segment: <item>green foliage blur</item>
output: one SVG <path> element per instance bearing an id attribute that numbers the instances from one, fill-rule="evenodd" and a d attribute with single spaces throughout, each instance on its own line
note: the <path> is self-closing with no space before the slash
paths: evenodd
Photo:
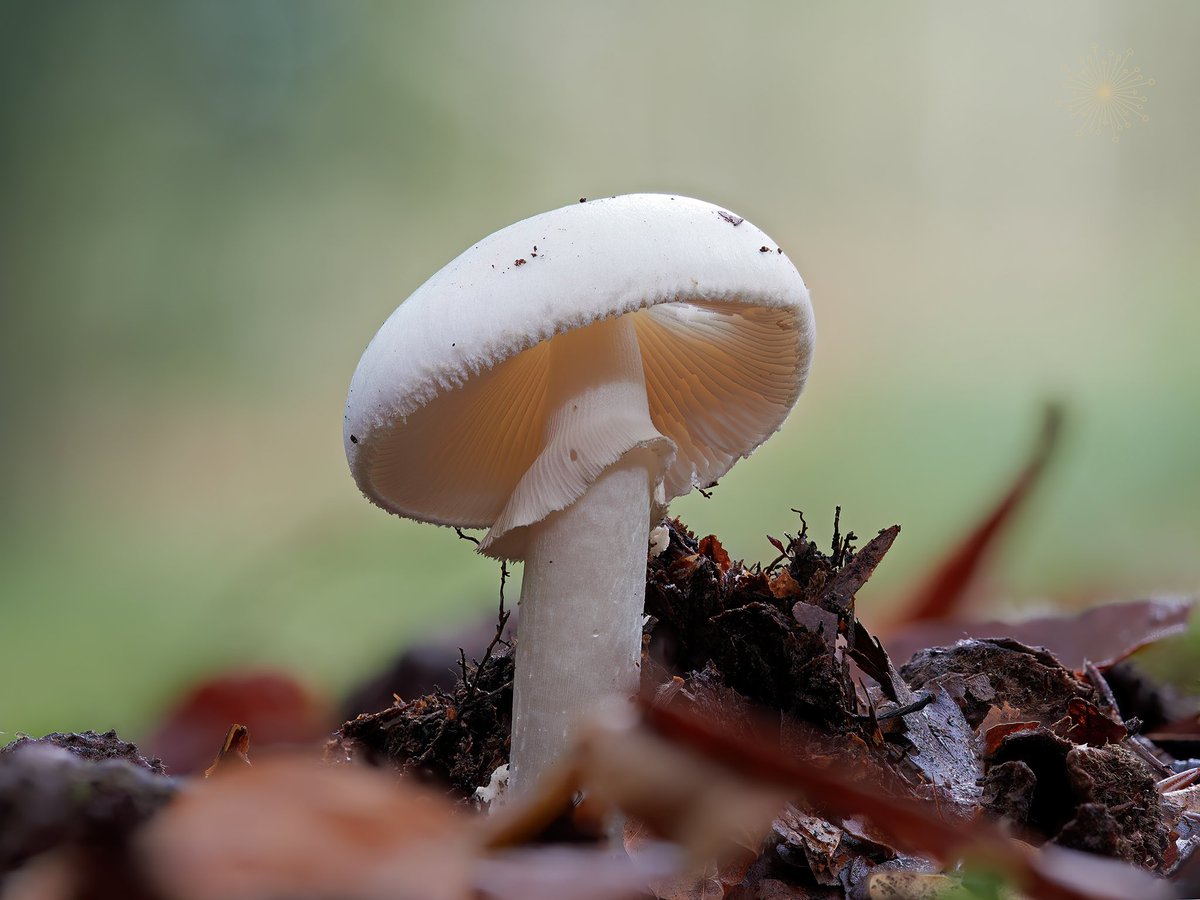
<path id="1" fill-rule="evenodd" d="M 343 393 L 363 347 L 391 310 L 427 277 L 479 237 L 529 215 L 589 197 L 637 191 L 690 193 L 737 211 L 773 235 L 806 276 L 817 312 L 818 348 L 810 385 L 785 429 L 705 500 L 690 496 L 675 506 L 696 531 L 718 533 L 735 557 L 770 558 L 764 535 L 796 530 L 792 506 L 805 510 L 815 535 L 828 536 L 834 505 L 861 535 L 900 521 L 904 533 L 862 600 L 866 617 L 899 592 L 996 497 L 1033 439 L 1043 401 L 1060 398 L 1070 419 L 1063 449 L 994 567 L 993 594 L 1015 609 L 1044 597 L 1072 603 L 1200 587 L 1200 176 L 1197 169 L 1200 6 L 1181 0 L 1144 7 L 1077 0 L 1052 4 L 866 3 L 324 3 L 313 0 L 63 3 L 0 1 L 0 730 L 118 728 L 135 737 L 187 682 L 230 666 L 284 665 L 324 692 L 340 692 L 407 643 L 492 608 L 499 572 L 450 531 L 393 519 L 363 501 L 348 475 L 340 442 Z M 1143 120 L 1118 135 L 1084 133 L 1067 109 L 1066 78 L 1092 46 L 1124 52 L 1149 76 Z"/>

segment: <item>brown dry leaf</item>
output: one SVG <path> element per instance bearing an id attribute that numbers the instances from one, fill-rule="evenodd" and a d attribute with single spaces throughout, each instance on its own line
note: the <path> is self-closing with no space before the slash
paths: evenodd
<path id="1" fill-rule="evenodd" d="M 849 654 L 865 673 L 877 683 L 884 694 L 897 707 L 879 714 L 901 721 L 908 744 L 907 759 L 924 780 L 920 793 L 935 800 L 943 812 L 952 818 L 971 819 L 976 815 L 982 791 L 980 785 L 983 773 L 976 747 L 977 737 L 957 700 L 966 689 L 966 681 L 956 674 L 930 679 L 923 687 L 926 695 L 918 697 L 896 670 L 886 651 L 856 618 Z"/>
<path id="2" fill-rule="evenodd" d="M 779 569 L 769 582 L 769 588 L 773 596 L 780 599 L 799 597 L 802 592 L 799 585 L 787 569 Z"/>
<path id="3" fill-rule="evenodd" d="M 1196 602 L 1194 598 L 1174 597 L 1160 597 L 1095 607 L 1076 616 L 1064 635 L 1052 634 L 1050 650 L 1069 667 L 1079 669 L 1086 658 L 1102 670 L 1112 666 L 1144 647 L 1185 631 Z M 1051 616 L 1042 626 L 1051 632 L 1055 624 Z"/>
<path id="4" fill-rule="evenodd" d="M 471 858 L 461 819 L 444 799 L 379 772 L 353 767 L 331 767 L 293 757 L 263 760 L 252 769 L 234 769 L 225 776 L 194 784 L 146 828 L 136 841 L 137 854 L 156 889 L 166 900 L 261 900 L 266 897 L 335 896 L 347 900 L 397 898 L 420 900 L 463 900 L 471 896 Z"/>
<path id="5" fill-rule="evenodd" d="M 717 566 L 722 575 L 730 570 L 732 563 L 731 559 L 715 535 L 709 535 L 700 539 L 698 547 L 700 553 L 713 561 Z"/>
<path id="6" fill-rule="evenodd" d="M 984 739 L 984 755 L 989 758 L 995 755 L 1006 738 L 1010 735 L 1020 732 L 1036 730 L 1041 723 L 1034 721 L 1005 722 L 988 727 L 985 720 L 984 724 L 980 726 L 979 730 Z"/>
<path id="7" fill-rule="evenodd" d="M 684 580 L 690 577 L 705 561 L 705 557 L 699 553 L 691 553 L 682 555 L 671 563 L 670 568 L 671 575 L 676 579 L 680 580 Z"/>
<path id="8" fill-rule="evenodd" d="M 1015 513 L 1023 504 L 1037 482 L 1051 456 L 1060 435 L 1063 415 L 1061 407 L 1051 404 L 1044 410 L 1041 430 L 1028 460 L 1000 500 L 975 526 L 961 543 L 953 549 L 900 607 L 901 611 L 890 631 L 905 623 L 949 618 L 962 604 L 968 588 Z M 897 657 L 906 660 L 906 655 Z"/>
<path id="9" fill-rule="evenodd" d="M 1013 622 L 989 621 L 935 621 L 917 622 L 891 631 L 885 638 L 885 644 L 895 659 L 904 660 L 927 647 L 948 646 L 963 639 L 1009 638 L 1050 651 L 1067 668 L 1080 671 L 1089 660 L 1103 671 L 1146 646 L 1185 631 L 1195 602 L 1192 598 L 1162 597 L 1103 605 L 1074 614 L 1040 616 Z"/>
<path id="10" fill-rule="evenodd" d="M 1156 785 L 1160 793 L 1182 790 L 1192 786 L 1200 779 L 1200 768 L 1193 767 L 1159 780 Z"/>
<path id="11" fill-rule="evenodd" d="M 848 618 L 852 603 L 857 593 L 867 582 L 900 533 L 900 525 L 894 525 L 881 531 L 846 562 L 827 583 L 817 601 L 818 605 Z"/>
<path id="12" fill-rule="evenodd" d="M 253 732 L 256 750 L 313 745 L 323 739 L 336 721 L 326 700 L 285 671 L 229 671 L 197 683 L 175 701 L 146 745 L 149 752 L 163 759 L 172 774 L 200 774 L 211 763 L 214 747 L 232 723 L 243 723 Z"/>
<path id="13" fill-rule="evenodd" d="M 863 626 L 860 620 L 856 618 L 853 623 L 852 640 L 849 644 L 848 653 L 861 670 L 878 684 L 884 695 L 893 702 L 899 704 L 911 702 L 912 695 L 907 684 L 896 669 L 889 655 L 878 639 Z M 802 610 L 799 603 L 793 609 L 793 614 L 800 622 Z"/>
<path id="14" fill-rule="evenodd" d="M 234 766 L 250 766 L 249 751 L 250 743 L 249 730 L 245 725 L 235 724 L 230 727 L 222 746 L 213 762 L 204 772 L 204 777 L 209 778 L 219 771 L 226 773 Z"/>
<path id="15" fill-rule="evenodd" d="M 790 804 L 775 821 L 773 829 L 788 845 L 799 848 L 803 853 L 813 877 L 819 885 L 834 886 L 841 884 L 839 877 L 844 868 L 849 865 L 855 854 L 847 850 L 842 843 L 844 833 L 842 829 L 826 820 L 803 812 Z"/>
<path id="16" fill-rule="evenodd" d="M 977 727 L 977 732 L 984 740 L 983 754 L 985 758 L 993 757 L 1001 744 L 1008 735 L 1023 731 L 1031 731 L 1039 727 L 1040 721 L 1030 720 L 1024 712 L 1015 708 L 1006 702 L 991 706 L 983 720 Z"/>
<path id="17" fill-rule="evenodd" d="M 1068 715 L 1072 724 L 1067 732 L 1067 736 L 1076 743 L 1098 746 L 1123 741 L 1129 734 L 1124 725 L 1115 721 L 1106 715 L 1094 704 L 1081 698 L 1072 698 L 1068 704 Z"/>

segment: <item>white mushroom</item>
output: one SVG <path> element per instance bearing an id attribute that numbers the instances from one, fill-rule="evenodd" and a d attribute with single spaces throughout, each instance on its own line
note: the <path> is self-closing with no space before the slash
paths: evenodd
<path id="1" fill-rule="evenodd" d="M 662 195 L 630 195 L 569 206 L 524 220 L 487 237 L 436 273 L 395 311 L 368 346 L 355 372 L 347 401 L 344 436 L 349 465 L 360 488 L 372 502 L 398 515 L 444 525 L 490 528 L 479 549 L 488 556 L 524 561 L 516 666 L 510 792 L 519 796 L 564 750 L 573 720 L 605 695 L 632 696 L 637 686 L 650 507 L 714 482 L 779 428 L 805 384 L 815 331 L 808 294 L 797 269 L 765 234 L 737 216 L 698 200 Z"/>

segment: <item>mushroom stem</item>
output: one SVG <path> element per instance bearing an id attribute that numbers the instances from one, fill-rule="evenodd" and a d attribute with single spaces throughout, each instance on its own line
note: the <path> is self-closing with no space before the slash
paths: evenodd
<path id="1" fill-rule="evenodd" d="M 648 464 L 654 459 L 648 450 L 633 450 L 603 474 L 577 503 L 549 517 L 531 536 L 521 591 L 519 633 L 516 662 L 509 792 L 513 797 L 522 795 L 545 770 L 565 754 L 575 720 L 612 695 L 631 697 L 637 690 L 641 644 L 650 495 Z"/>
<path id="2" fill-rule="evenodd" d="M 627 433 L 656 434 L 650 424 L 641 357 L 632 319 L 625 315 L 585 330 L 565 333 L 552 340 L 543 456 L 559 457 L 564 469 L 608 464 L 574 503 L 528 526 L 516 662 L 509 792 L 520 797 L 566 751 L 576 719 L 611 696 L 632 697 L 638 685 L 651 497 L 662 471 L 661 450 L 640 439 L 630 448 L 618 440 Z"/>

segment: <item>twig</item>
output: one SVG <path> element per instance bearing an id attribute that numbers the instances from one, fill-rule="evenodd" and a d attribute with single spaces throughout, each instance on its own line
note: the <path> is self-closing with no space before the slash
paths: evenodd
<path id="1" fill-rule="evenodd" d="M 477 682 L 484 667 L 490 660 L 497 645 L 502 644 L 507 647 L 511 647 L 511 643 L 503 639 L 503 634 L 512 612 L 505 609 L 505 599 L 504 592 L 507 579 L 509 574 L 506 561 L 502 561 L 501 568 L 497 624 L 492 638 L 485 650 L 481 660 L 475 662 L 474 677 L 469 677 L 466 665 L 464 651 L 460 647 L 460 663 L 463 673 L 463 682 L 469 699 L 477 692 Z"/>
<path id="2" fill-rule="evenodd" d="M 838 559 L 840 551 L 840 545 L 841 541 L 840 534 L 840 521 L 841 507 L 835 505 L 835 514 L 833 530 L 832 547 L 831 551 L 832 557 L 832 561 L 835 567 L 839 565 Z"/>
<path id="3" fill-rule="evenodd" d="M 931 693 L 927 693 L 910 703 L 878 714 L 876 716 L 877 720 L 882 721 L 907 715 L 921 710 L 933 702 L 935 696 Z"/>
<path id="4" fill-rule="evenodd" d="M 473 543 L 476 547 L 480 546 L 481 542 L 478 538 L 464 533 L 460 527 L 454 527 L 454 530 L 459 538 Z"/>
<path id="5" fill-rule="evenodd" d="M 807 536 L 807 523 L 804 515 L 802 511 L 795 508 L 791 508 L 790 511 L 796 513 L 800 519 L 802 527 L 799 537 L 804 538 Z"/>

